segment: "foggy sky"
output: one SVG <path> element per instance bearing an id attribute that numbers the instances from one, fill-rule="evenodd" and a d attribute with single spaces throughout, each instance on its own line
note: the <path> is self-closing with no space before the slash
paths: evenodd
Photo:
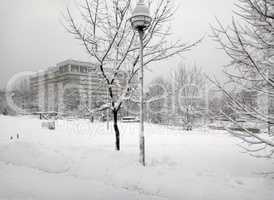
<path id="1" fill-rule="evenodd" d="M 89 61 L 89 58 L 84 49 L 77 40 L 67 33 L 61 23 L 61 12 L 64 11 L 67 5 L 73 6 L 73 0 L 0 0 L 0 60 L 1 64 L 0 83 L 0 88 L 4 88 L 7 81 L 16 73 L 24 71 L 35 71 L 52 66 L 66 59 L 73 59 L 85 61 Z M 181 57 L 175 57 L 160 63 L 153 63 L 150 67 L 151 71 L 145 71 L 145 81 L 148 82 L 153 78 L 159 75 L 167 76 L 171 70 L 175 69 L 181 61 L 189 65 L 195 64 L 201 67 L 207 73 L 211 75 L 215 74 L 221 77 L 221 66 L 228 64 L 228 58 L 222 51 L 217 49 L 218 45 L 207 36 L 211 33 L 209 25 L 215 23 L 215 16 L 222 21 L 223 24 L 230 24 L 232 17 L 232 12 L 234 0 L 177 0 L 180 6 L 174 18 L 172 25 L 172 29 L 174 34 L 173 38 L 181 39 L 186 42 L 191 42 L 205 36 L 204 42 L 190 52 L 186 53 Z"/>

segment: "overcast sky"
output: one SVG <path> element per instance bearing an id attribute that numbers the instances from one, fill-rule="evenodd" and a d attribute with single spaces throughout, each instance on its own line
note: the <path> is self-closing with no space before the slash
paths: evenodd
<path id="1" fill-rule="evenodd" d="M 34 71 L 51 66 L 66 59 L 74 59 L 86 61 L 89 59 L 84 50 L 76 40 L 69 34 L 65 30 L 61 23 L 61 13 L 67 6 L 72 4 L 72 0 L 0 0 L 0 59 L 1 63 L 0 88 L 4 88 L 6 83 L 16 72 L 29 71 Z M 177 0 L 180 6 L 174 18 L 172 25 L 174 37 L 182 40 L 188 42 L 194 41 L 205 35 L 204 41 L 196 48 L 180 57 L 176 57 L 160 63 L 154 63 L 150 68 L 153 72 L 145 72 L 145 81 L 148 82 L 154 77 L 160 75 L 166 76 L 171 70 L 176 68 L 181 61 L 189 65 L 194 64 L 203 68 L 205 72 L 219 76 L 221 75 L 221 66 L 228 63 L 228 59 L 221 51 L 217 49 L 218 45 L 208 38 L 208 34 L 211 34 L 209 24 L 215 24 L 215 16 L 219 18 L 225 25 L 230 23 L 232 18 L 232 12 L 234 0 Z"/>

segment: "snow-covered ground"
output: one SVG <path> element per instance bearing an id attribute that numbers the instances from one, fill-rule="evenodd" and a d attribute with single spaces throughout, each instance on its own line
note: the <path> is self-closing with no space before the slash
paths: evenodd
<path id="1" fill-rule="evenodd" d="M 56 130 L 48 130 L 41 127 L 41 121 L 28 117 L 0 117 L 0 199 L 67 199 L 90 199 L 95 200 L 100 199 L 120 199 L 124 200 L 143 199 L 214 200 L 274 200 L 274 175 L 265 176 L 261 173 L 274 171 L 274 161 L 254 158 L 242 153 L 237 145 L 239 141 L 223 132 L 203 129 L 187 132 L 166 127 L 148 124 L 145 125 L 146 146 L 146 156 L 147 166 L 143 167 L 138 164 L 138 124 L 120 124 L 121 134 L 121 152 L 114 151 L 114 134 L 112 129 L 106 131 L 106 124 L 97 122 L 93 124 L 84 120 L 58 120 Z M 12 135 L 14 140 L 9 140 Z M 19 133 L 19 139 L 15 138 Z"/>

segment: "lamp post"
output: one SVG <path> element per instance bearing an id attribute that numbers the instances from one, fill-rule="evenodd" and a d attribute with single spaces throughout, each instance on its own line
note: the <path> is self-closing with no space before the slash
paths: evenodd
<path id="1" fill-rule="evenodd" d="M 143 107 L 144 109 L 143 102 L 143 46 L 144 48 L 143 41 L 144 32 L 150 25 L 152 20 L 150 16 L 149 15 L 149 11 L 148 7 L 144 4 L 144 0 L 139 0 L 134 10 L 133 11 L 132 16 L 130 19 L 131 24 L 134 30 L 138 31 L 140 40 L 140 69 L 139 74 L 140 94 L 140 128 L 139 132 L 140 152 L 140 162 L 144 167 L 145 165 L 145 146 L 144 127 L 144 118 Z"/>

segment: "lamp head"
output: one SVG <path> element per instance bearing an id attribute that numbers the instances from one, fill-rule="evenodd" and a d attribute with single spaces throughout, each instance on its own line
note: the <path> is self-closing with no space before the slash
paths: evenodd
<path id="1" fill-rule="evenodd" d="M 138 30 L 143 30 L 147 29 L 150 25 L 152 20 L 149 14 L 149 10 L 147 6 L 145 5 L 144 0 L 139 0 L 139 1 L 136 6 L 134 10 L 133 9 L 132 17 L 129 19 L 133 28 L 133 29 Z"/>

